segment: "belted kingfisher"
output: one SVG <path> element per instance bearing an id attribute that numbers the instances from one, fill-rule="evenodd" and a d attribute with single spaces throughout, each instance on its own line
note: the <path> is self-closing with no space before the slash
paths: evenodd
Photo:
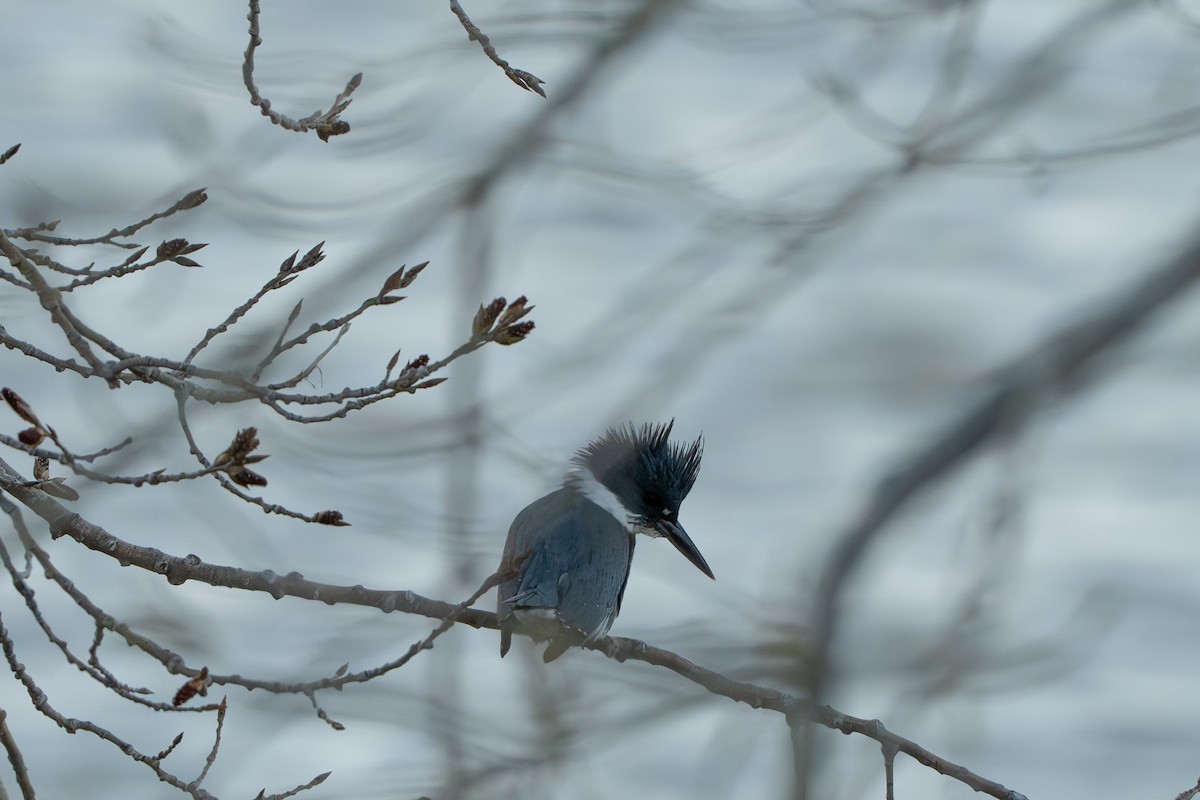
<path id="1" fill-rule="evenodd" d="M 619 612 L 630 569 L 636 533 L 668 539 L 690 562 L 712 579 L 714 573 L 678 521 L 679 507 L 697 479 L 702 453 L 702 438 L 686 445 L 668 442 L 674 420 L 666 424 L 613 428 L 577 452 L 562 487 L 533 502 L 518 514 L 509 530 L 499 571 L 512 576 L 499 585 L 497 612 L 501 631 L 501 657 L 508 651 L 514 630 L 550 642 L 542 658 L 546 663 L 556 659 L 571 645 L 585 645 L 605 636 Z"/>

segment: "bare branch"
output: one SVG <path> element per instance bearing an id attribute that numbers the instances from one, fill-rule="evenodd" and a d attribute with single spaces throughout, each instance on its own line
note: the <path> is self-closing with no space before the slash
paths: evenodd
<path id="1" fill-rule="evenodd" d="M 350 125 L 338 117 L 351 103 L 350 95 L 361 85 L 362 73 L 358 73 L 349 80 L 343 90 L 336 96 L 328 111 L 316 111 L 308 117 L 296 120 L 273 110 L 270 101 L 262 96 L 254 81 L 254 53 L 263 42 L 259 27 L 260 5 L 259 0 L 249 0 L 249 43 L 244 55 L 243 70 L 243 79 L 253 105 L 258 106 L 262 114 L 284 129 L 299 132 L 315 131 L 320 139 L 327 142 L 331 136 L 341 135 L 349 132 Z"/>
<path id="2" fill-rule="evenodd" d="M 471 596 L 451 608 L 438 625 L 425 637 L 411 645 L 405 653 L 398 658 L 370 669 L 351 673 L 344 664 L 331 676 L 307 682 L 290 684 L 249 679 L 239 676 L 211 675 L 211 682 L 221 684 L 234 684 L 251 689 L 262 689 L 279 694 L 302 694 L 308 697 L 319 717 L 336 730 L 342 730 L 344 726 L 330 718 L 317 702 L 315 692 L 327 689 L 340 689 L 350 684 L 368 682 L 404 666 L 423 651 L 432 649 L 434 641 L 452 627 L 480 597 L 500 583 L 504 576 L 493 574 L 487 578 Z"/>
<path id="3" fill-rule="evenodd" d="M 1176 796 L 1175 800 L 1191 800 L 1198 794 L 1200 794 L 1200 780 L 1198 780 L 1196 784 L 1189 789 L 1185 790 Z"/>
<path id="4" fill-rule="evenodd" d="M 256 800 L 285 800 L 317 786 L 324 782 L 332 773 L 326 772 L 317 776 L 309 782 L 282 793 L 266 796 L 264 789 L 256 798 Z"/>
<path id="5" fill-rule="evenodd" d="M 94 660 L 86 664 L 72 652 L 67 642 L 57 635 L 44 617 L 35 600 L 35 593 L 16 568 L 4 543 L 0 540 L 0 561 L 9 572 L 15 587 L 24 600 L 31 614 L 50 642 L 56 646 L 68 662 L 100 684 L 127 700 L 160 711 L 182 710 L 168 704 L 147 700 L 143 695 L 150 693 L 148 689 L 131 687 L 118 680 L 107 671 L 99 668 L 95 661 L 95 646 L 92 650 Z M 20 512 L 7 499 L 0 497 L 0 509 L 12 516 Z M 212 711 L 216 706 L 192 707 L 190 711 Z"/>
<path id="6" fill-rule="evenodd" d="M 16 438 L 0 433 L 0 444 L 26 452 L 35 457 L 47 458 L 59 462 L 76 474 L 97 482 L 115 485 L 127 485 L 135 487 L 149 486 L 193 480 L 224 470 L 223 466 L 217 465 L 189 472 L 169 473 L 162 469 L 139 475 L 114 475 L 86 467 L 81 462 L 86 462 L 118 450 L 132 441 L 128 437 L 122 444 L 85 456 L 61 452 L 56 452 L 28 445 Z"/>
<path id="7" fill-rule="evenodd" d="M 201 772 L 194 781 L 190 785 L 197 787 L 203 782 L 217 757 L 221 741 L 221 736 L 227 708 L 227 700 L 224 696 L 221 701 L 217 704 L 217 714 L 216 727 L 213 745 L 206 759 Z"/>
<path id="8" fill-rule="evenodd" d="M 18 351 L 30 357 L 54 367 L 59 372 L 70 371 L 85 377 L 90 377 L 95 374 L 93 370 L 72 360 L 65 360 L 51 354 L 24 341 L 11 336 L 1 323 L 0 325 L 0 343 L 9 349 Z"/>
<path id="9" fill-rule="evenodd" d="M 113 745 L 128 757 L 147 766 L 162 781 L 188 794 L 197 800 L 216 800 L 213 796 L 200 788 L 189 785 L 173 774 L 163 769 L 158 757 L 144 754 L 110 731 L 90 721 L 66 717 L 52 706 L 46 693 L 31 677 L 17 657 L 13 643 L 0 614 L 0 643 L 12 674 L 24 685 L 34 708 L 49 718 L 66 731 L 73 734 L 81 730 L 88 732 Z"/>
<path id="10" fill-rule="evenodd" d="M 248 312 L 270 292 L 288 285 L 302 272 L 320 263 L 325 257 L 322 249 L 324 242 L 316 244 L 297 264 L 295 261 L 296 253 L 284 261 L 277 274 L 271 277 L 257 292 L 231 312 L 219 325 L 207 331 L 205 335 L 186 356 L 183 363 L 188 366 L 202 350 L 210 344 L 215 337 L 225 332 Z"/>
<path id="11" fill-rule="evenodd" d="M 470 20 L 465 11 L 457 0 L 450 0 L 451 11 L 456 15 L 471 41 L 478 41 L 484 52 L 495 65 L 501 68 L 505 75 L 517 85 L 524 89 L 536 93 L 545 99 L 546 93 L 541 87 L 545 82 L 527 71 L 514 68 L 505 60 L 501 58 L 487 36 Z"/>
<path id="12" fill-rule="evenodd" d="M 318 512 L 315 516 L 298 512 L 281 505 L 269 503 L 260 497 L 250 495 L 240 489 L 224 473 L 225 466 L 210 462 L 198 445 L 191 430 L 186 413 L 187 396 L 182 392 L 177 392 L 177 417 L 191 453 L 203 466 L 207 474 L 211 474 L 227 491 L 245 501 L 258 506 L 265 512 L 295 518 L 306 522 L 322 524 L 320 516 L 329 512 Z"/>
<path id="13" fill-rule="evenodd" d="M 428 599 L 410 591 L 369 589 L 359 585 L 346 587 L 309 581 L 296 571 L 281 577 L 272 571 L 254 572 L 234 567 L 206 563 L 193 554 L 181 559 L 154 548 L 131 545 L 66 509 L 52 499 L 35 490 L 21 488 L 10 467 L 0 459 L 0 485 L 49 523 L 52 537 L 65 535 L 104 556 L 163 575 L 172 585 L 195 580 L 215 586 L 265 592 L 276 598 L 290 596 L 329 603 L 344 603 L 375 607 L 386 613 L 398 611 L 462 623 L 475 627 L 498 628 L 496 614 Z M 771 709 L 790 717 L 803 716 L 819 724 L 847 733 L 857 733 L 888 745 L 947 776 L 1001 800 L 1024 800 L 1024 796 L 978 775 L 886 730 L 877 720 L 867 720 L 845 715 L 827 706 L 813 707 L 809 702 L 779 690 L 738 681 L 698 665 L 674 653 L 651 646 L 642 641 L 617 637 L 606 637 L 589 646 L 619 661 L 636 660 L 666 668 L 716 694 L 759 708 Z M 484 587 L 497 578 L 490 577 Z"/>
<path id="14" fill-rule="evenodd" d="M 139 248 L 138 244 L 117 242 L 116 239 L 132 236 L 140 230 L 159 220 L 169 217 L 180 211 L 194 209 L 208 200 L 205 187 L 190 192 L 167 209 L 152 214 L 147 217 L 121 229 L 115 229 L 101 236 L 86 238 L 71 238 L 47 236 L 41 233 L 41 228 L 26 228 L 3 231 L 9 236 L 30 241 L 38 241 L 56 245 L 69 246 L 78 246 L 94 244 L 104 244 L 131 250 Z"/>
<path id="15" fill-rule="evenodd" d="M 0 707 L 0 742 L 6 751 L 24 800 L 35 800 L 35 792 L 27 768 L 20 750 L 6 722 L 7 715 L 5 710 Z"/>
<path id="16" fill-rule="evenodd" d="M 93 618 L 97 631 L 90 649 L 89 663 L 100 669 L 98 651 L 104 630 L 110 630 L 122 637 L 128 645 L 138 648 L 157 661 L 170 673 L 199 677 L 204 671 L 187 668 L 182 657 L 148 638 L 137 633 L 104 612 L 98 607 L 70 580 L 57 569 L 43 548 L 38 545 L 25 526 L 17 508 L 15 513 L 4 507 L 13 519 L 24 547 L 39 563 L 48 578 L 55 582 L 83 611 Z M 0 497 L 0 505 L 9 502 Z M 202 707 L 192 707 L 196 711 Z"/>
<path id="17" fill-rule="evenodd" d="M 14 244 L 0 231 L 0 250 L 19 271 L 34 289 L 38 296 L 43 308 L 48 311 L 52 319 L 62 330 L 68 342 L 93 370 L 95 374 L 107 377 L 107 370 L 80 333 L 74 321 L 63 303 L 58 291 L 49 286 L 34 265 L 30 263 L 24 252 Z"/>

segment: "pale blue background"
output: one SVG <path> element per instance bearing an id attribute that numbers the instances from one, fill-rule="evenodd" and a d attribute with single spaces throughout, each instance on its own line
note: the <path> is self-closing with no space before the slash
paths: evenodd
<path id="1" fill-rule="evenodd" d="M 271 502 L 344 511 L 353 528 L 304 526 L 240 505 L 212 483 L 136 490 L 83 483 L 78 511 L 127 540 L 213 561 L 458 600 L 495 567 L 511 516 L 558 480 L 572 451 L 612 422 L 676 419 L 681 435 L 706 435 L 705 467 L 681 517 L 719 578 L 712 584 L 661 542 L 642 542 L 615 634 L 640 637 L 732 674 L 783 687 L 797 676 L 781 653 L 800 650 L 815 574 L 828 545 L 883 472 L 976 397 L 992 369 L 1169 256 L 1200 215 L 1200 45 L 1196 3 L 1134 3 L 1061 47 L 984 128 L 945 128 L 945 119 L 990 98 L 1035 51 L 1099 3 L 990 2 L 979 7 L 960 95 L 933 110 L 932 164 L 903 173 L 902 135 L 872 117 L 907 126 L 939 91 L 939 67 L 958 16 L 950 3 L 704 2 L 674 6 L 565 110 L 518 89 L 482 56 L 441 3 L 265 3 L 258 83 L 279 110 L 299 117 L 327 104 L 355 71 L 366 75 L 346 115 L 353 132 L 328 143 L 271 127 L 248 103 L 240 75 L 247 9 L 237 2 L 5 2 L 0 68 L 0 148 L 22 141 L 22 153 L 0 170 L 0 226 L 62 218 L 61 234 L 89 236 L 129 223 L 204 185 L 210 202 L 142 236 L 207 241 L 200 271 L 168 266 L 72 297 L 77 313 L 131 349 L 177 357 L 296 251 L 326 240 L 327 261 L 238 325 L 213 359 L 270 335 L 301 296 L 305 322 L 325 320 L 371 294 L 400 263 L 433 262 L 400 305 L 364 316 L 321 372 L 315 390 L 376 382 L 391 352 L 444 354 L 465 338 L 472 309 L 496 295 L 531 297 L 538 330 L 517 348 L 490 348 L 450 368 L 445 386 L 326 426 L 293 427 L 254 407 L 196 409 L 195 426 L 211 455 L 245 424 L 260 427 Z M 1109 357 L 1094 389 L 1061 405 L 1049 396 L 1040 422 L 939 485 L 892 526 L 853 584 L 835 659 L 843 674 L 831 701 L 1034 798 L 1173 798 L 1200 773 L 1197 678 L 1200 541 L 1200 312 L 1186 297 L 1134 344 Z M 525 644 L 501 662 L 495 632 L 460 629 L 391 677 L 320 698 L 343 732 L 318 721 L 304 698 L 232 691 L 223 751 L 205 786 L 223 798 L 282 790 L 333 769 L 313 798 L 498 797 L 783 797 L 791 786 L 786 727 L 777 715 L 741 707 L 646 665 L 575 653 L 545 669 Z M 430 621 L 165 582 L 60 541 L 49 546 L 58 563 L 105 609 L 213 671 L 296 681 L 393 659 L 430 628 Z M 120 472 L 190 467 L 164 391 L 88 384 L 2 351 L 0 375 L 80 452 L 139 436 Z M 39 639 L 14 590 L 2 588 L 4 616 L 33 675 L 64 714 L 100 720 L 150 753 L 188 731 L 166 766 L 191 779 L 211 744 L 209 719 L 151 713 L 96 690 Z M 477 0 L 466 7 L 508 60 L 543 77 L 553 99 L 628 10 L 623 3 L 579 0 L 498 6 Z M 92 736 L 66 736 L 31 710 L 16 681 L 4 680 L 0 700 L 42 796 L 179 796 Z M 822 732 L 818 797 L 879 798 L 883 772 L 874 742 Z M 456 192 L 548 106 L 554 116 L 502 171 L 483 207 L 465 213 Z M 10 331 L 67 352 L 35 302 L 0 283 L 0 316 Z M 970 790 L 902 758 L 896 766 L 900 797 L 970 797 Z M 105 663 L 168 698 L 180 682 L 113 642 Z M 91 626 L 39 581 L 39 600 L 81 653 Z M 854 86 L 867 112 L 830 89 Z"/>

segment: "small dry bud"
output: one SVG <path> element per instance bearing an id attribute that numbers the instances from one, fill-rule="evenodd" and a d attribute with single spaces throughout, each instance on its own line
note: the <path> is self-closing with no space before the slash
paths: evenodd
<path id="1" fill-rule="evenodd" d="M 208 199 L 205 188 L 200 188 L 189 193 L 179 201 L 178 206 L 181 209 L 189 209 L 194 208 L 204 203 Z"/>
<path id="2" fill-rule="evenodd" d="M 209 672 L 207 667 L 203 667 L 199 674 L 186 682 L 175 694 L 172 703 L 173 706 L 177 707 L 187 702 L 197 695 L 203 697 L 207 695 L 207 688 L 209 684 Z"/>
<path id="3" fill-rule="evenodd" d="M 313 521 L 320 524 L 335 526 L 347 526 L 350 524 L 345 522 L 343 514 L 335 510 L 328 510 L 319 512 L 313 517 Z"/>
<path id="4" fill-rule="evenodd" d="M 504 297 L 494 299 L 487 307 L 481 305 L 473 320 L 472 331 L 474 336 L 481 337 L 487 334 L 492 328 L 500 314 L 507 304 Z"/>
<path id="5" fill-rule="evenodd" d="M 40 481 L 46 481 L 50 479 L 49 466 L 49 459 L 45 457 L 37 457 L 34 462 L 33 473 L 35 480 Z"/>
<path id="6" fill-rule="evenodd" d="M 416 265 L 408 270 L 401 281 L 398 288 L 405 288 L 412 284 L 420 273 L 427 267 L 430 262 L 426 261 Z"/>
<path id="7" fill-rule="evenodd" d="M 295 269 L 297 272 L 308 269 L 317 265 L 325 258 L 325 254 L 321 251 L 325 243 L 323 240 L 311 248 L 301 259 Z"/>
<path id="8" fill-rule="evenodd" d="M 511 80 L 523 89 L 534 92 L 544 98 L 546 97 L 545 91 L 541 87 L 545 82 L 534 75 L 524 70 L 514 69 L 507 75 Z"/>
<path id="9" fill-rule="evenodd" d="M 200 267 L 203 266 L 186 256 L 206 247 L 206 243 L 193 244 L 182 238 L 178 238 L 166 241 L 157 246 L 156 255 L 159 261 L 171 261 L 185 267 Z"/>
<path id="10" fill-rule="evenodd" d="M 323 141 L 327 142 L 331 136 L 343 135 L 350 131 L 350 124 L 341 120 L 337 120 L 330 124 L 323 124 L 316 127 L 316 131 L 319 138 Z"/>
<path id="11" fill-rule="evenodd" d="M 162 242 L 157 248 L 156 253 L 159 259 L 168 260 L 181 252 L 188 244 L 187 239 L 178 238 Z"/>
<path id="12" fill-rule="evenodd" d="M 40 421 L 29 406 L 16 392 L 9 388 L 5 387 L 0 392 L 4 399 L 16 414 L 30 424 L 37 427 L 42 427 Z"/>
<path id="13" fill-rule="evenodd" d="M 35 447 L 41 443 L 45 438 L 46 434 L 40 427 L 30 427 L 19 432 L 18 437 L 19 441 L 29 447 Z"/>
<path id="14" fill-rule="evenodd" d="M 522 340 L 534 329 L 535 325 L 533 321 L 526 321 L 513 324 L 500 329 L 492 336 L 492 340 L 498 344 L 505 345 L 512 345 Z"/>
<path id="15" fill-rule="evenodd" d="M 233 482 L 239 485 L 247 488 L 252 486 L 263 487 L 268 485 L 267 479 L 263 476 L 243 466 L 236 465 L 227 469 L 226 473 Z"/>
<path id="16" fill-rule="evenodd" d="M 385 372 L 389 375 L 396 365 L 401 354 L 401 350 L 398 349 L 394 354 L 389 360 L 386 367 Z"/>
<path id="17" fill-rule="evenodd" d="M 389 275 L 382 287 L 379 294 L 381 298 L 390 292 L 401 288 L 401 283 L 403 279 L 405 271 L 405 267 L 403 264 L 401 267 Z"/>
<path id="18" fill-rule="evenodd" d="M 148 251 L 149 247 L 142 247 L 131 254 L 125 259 L 121 266 L 127 266 L 136 262 Z"/>
<path id="19" fill-rule="evenodd" d="M 527 298 L 522 295 L 510 304 L 499 318 L 497 324 L 501 326 L 506 326 L 519 320 L 532 311 L 536 307 L 527 305 Z"/>
<path id="20" fill-rule="evenodd" d="M 423 354 L 414 359 L 406 364 L 405 371 L 415 370 L 420 369 L 428 365 L 430 360 L 429 356 L 427 354 Z"/>
<path id="21" fill-rule="evenodd" d="M 152 757 L 152 762 L 160 762 L 166 759 L 184 739 L 184 732 L 178 733 L 169 746 Z"/>
<path id="22" fill-rule="evenodd" d="M 260 442 L 257 436 L 257 428 L 249 427 L 239 431 L 227 449 L 217 456 L 214 462 L 216 465 L 231 464 L 239 465 L 246 462 L 246 457 L 258 447 Z"/>

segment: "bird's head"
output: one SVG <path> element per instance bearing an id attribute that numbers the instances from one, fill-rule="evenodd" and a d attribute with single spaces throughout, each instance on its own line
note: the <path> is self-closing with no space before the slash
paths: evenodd
<path id="1" fill-rule="evenodd" d="M 666 538 L 694 565 L 712 579 L 714 575 L 705 560 L 680 524 L 678 518 L 681 504 L 691 490 L 699 471 L 703 448 L 702 438 L 682 445 L 668 440 L 675 420 L 665 424 L 644 424 L 639 428 L 632 425 L 609 429 L 605 435 L 585 446 L 574 458 L 577 475 L 584 472 L 614 496 L 625 513 L 627 522 L 635 529 L 649 536 Z"/>

